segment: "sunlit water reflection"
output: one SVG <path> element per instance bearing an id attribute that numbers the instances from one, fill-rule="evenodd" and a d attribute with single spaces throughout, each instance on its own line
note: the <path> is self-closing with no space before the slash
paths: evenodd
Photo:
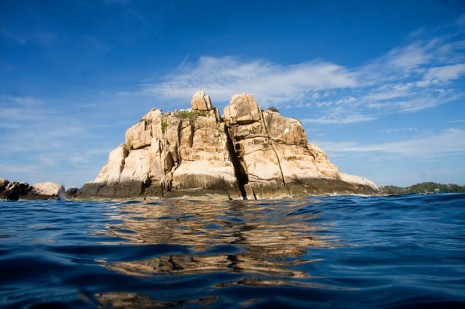
<path id="1" fill-rule="evenodd" d="M 8 308 L 41 306 L 46 307 L 87 308 L 220 307 L 365 307 L 454 306 L 458 308 L 465 304 L 465 234 L 465 195 L 416 195 L 395 197 L 365 197 L 347 196 L 310 198 L 301 200 L 205 202 L 178 200 L 116 203 L 49 201 L 0 202 L 0 306 Z"/>
<path id="2" fill-rule="evenodd" d="M 144 276 L 167 272 L 188 274 L 212 272 L 228 272 L 256 274 L 267 276 L 291 278 L 304 278 L 308 276 L 307 272 L 296 266 L 314 261 L 300 258 L 311 248 L 329 247 L 315 232 L 324 228 L 311 222 L 318 220 L 319 212 L 294 213 L 309 205 L 309 201 L 275 202 L 270 203 L 248 202 L 210 202 L 169 201 L 162 203 L 121 205 L 121 215 L 124 223 L 108 227 L 112 234 L 138 244 L 166 244 L 184 246 L 193 253 L 159 256 L 148 259 L 126 262 L 118 262 L 107 265 L 109 268 L 127 274 Z M 269 279 L 267 284 L 271 284 Z"/>

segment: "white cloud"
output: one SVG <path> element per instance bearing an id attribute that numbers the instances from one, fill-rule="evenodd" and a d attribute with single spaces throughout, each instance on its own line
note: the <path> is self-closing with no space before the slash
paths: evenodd
<path id="1" fill-rule="evenodd" d="M 214 104 L 228 102 L 232 95 L 245 92 L 254 94 L 257 102 L 263 106 L 273 105 L 288 108 L 308 108 L 312 110 L 312 117 L 303 120 L 308 123 L 333 124 L 346 124 L 371 121 L 389 114 L 408 112 L 416 112 L 450 102 L 465 95 L 465 91 L 455 85 L 455 81 L 465 75 L 465 41 L 461 40 L 454 25 L 449 25 L 452 33 L 445 36 L 433 35 L 425 29 L 413 36 L 415 41 L 395 48 L 359 67 L 346 67 L 326 61 L 311 61 L 289 65 L 283 65 L 256 59 L 246 61 L 232 57 L 202 57 L 196 62 L 183 61 L 178 69 L 173 73 L 165 76 L 158 82 L 144 84 L 139 94 L 158 97 L 162 99 L 188 102 L 194 92 L 203 88 L 210 96 Z M 418 39 L 419 35 L 427 38 Z"/>
<path id="2" fill-rule="evenodd" d="M 460 63 L 462 64 L 458 64 L 436 67 L 432 67 L 434 68 L 429 69 L 425 75 L 425 80 L 427 80 L 432 81 L 430 80 L 447 81 L 457 79 L 463 75 L 465 74 L 465 63 Z"/>
<path id="3" fill-rule="evenodd" d="M 393 128 L 379 131 L 382 133 L 406 133 L 416 131 L 418 131 L 418 128 L 414 127 L 409 127 L 405 128 Z"/>
<path id="4" fill-rule="evenodd" d="M 95 162 L 96 154 L 106 157 L 110 149 L 116 146 L 117 142 L 108 142 L 102 135 L 106 128 L 99 128 L 96 124 L 90 125 L 86 122 L 89 115 L 82 117 L 76 113 L 72 113 L 49 101 L 36 98 L 0 95 L 0 143 L 2 147 L 0 155 L 0 176 L 14 180 L 26 181 L 32 183 L 43 181 L 53 181 L 67 185 L 91 180 L 98 172 L 101 162 Z M 68 172 L 71 167 L 76 170 L 72 173 Z"/>
<path id="5" fill-rule="evenodd" d="M 398 68 L 404 71 L 410 71 L 417 68 L 422 65 L 430 62 L 432 58 L 431 53 L 427 50 L 425 46 L 419 42 L 408 45 L 407 46 L 393 49 L 387 55 L 387 60 L 386 65 L 395 67 L 393 68 Z"/>
<path id="6" fill-rule="evenodd" d="M 465 131 L 460 129 L 450 128 L 439 133 L 401 141 L 366 145 L 362 145 L 356 142 L 345 142 L 341 143 L 328 141 L 319 143 L 327 152 L 348 153 L 381 153 L 411 157 L 430 158 L 436 158 L 454 154 L 458 154 L 465 153 Z"/>
<path id="7" fill-rule="evenodd" d="M 317 118 L 307 118 L 302 120 L 303 123 L 309 124 L 313 123 L 320 124 L 348 124 L 360 122 L 366 122 L 371 121 L 376 119 L 375 117 L 364 115 L 334 115 L 330 116 L 324 116 Z"/>
<path id="8" fill-rule="evenodd" d="M 253 93 L 263 103 L 277 105 L 294 100 L 302 100 L 310 91 L 318 89 L 332 89 L 356 87 L 358 83 L 356 76 L 345 68 L 336 64 L 320 61 L 315 61 L 286 66 L 260 60 L 244 61 L 230 57 L 215 58 L 211 57 L 201 57 L 197 63 L 191 64 L 184 63 L 175 73 L 165 77 L 165 81 L 144 86 L 144 94 L 156 95 L 165 98 L 186 100 L 201 87 L 215 100 L 227 102 L 233 94 L 245 92 Z"/>

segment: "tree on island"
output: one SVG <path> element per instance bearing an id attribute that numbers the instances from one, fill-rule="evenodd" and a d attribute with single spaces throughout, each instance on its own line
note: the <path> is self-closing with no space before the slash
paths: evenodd
<path id="1" fill-rule="evenodd" d="M 273 106 L 270 106 L 266 109 L 270 111 L 279 113 L 279 109 Z"/>
<path id="2" fill-rule="evenodd" d="M 423 182 L 425 183 L 420 183 L 405 187 L 401 187 L 390 185 L 381 187 L 379 192 L 386 194 L 409 194 L 432 193 L 465 193 L 465 186 L 461 186 L 456 184 L 443 184 L 431 182 Z"/>

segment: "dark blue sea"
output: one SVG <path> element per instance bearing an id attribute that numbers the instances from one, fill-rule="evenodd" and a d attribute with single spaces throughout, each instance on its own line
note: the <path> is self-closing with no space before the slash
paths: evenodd
<path id="1" fill-rule="evenodd" d="M 436 194 L 377 197 L 348 196 L 314 197 L 299 200 L 204 202 L 181 200 L 164 200 L 152 202 L 120 202 L 32 201 L 0 202 L 0 308 L 156 308 L 161 307 L 208 308 L 465 308 L 465 194 Z"/>

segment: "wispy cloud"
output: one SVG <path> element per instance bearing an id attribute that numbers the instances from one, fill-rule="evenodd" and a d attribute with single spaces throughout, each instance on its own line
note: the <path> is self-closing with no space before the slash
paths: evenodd
<path id="1" fill-rule="evenodd" d="M 418 128 L 414 127 L 408 127 L 406 128 L 393 128 L 379 131 L 381 132 L 379 133 L 389 133 L 387 134 L 396 133 L 407 133 L 411 132 L 418 131 Z"/>
<path id="2" fill-rule="evenodd" d="M 400 141 L 384 143 L 363 145 L 358 142 L 332 142 L 326 141 L 317 143 L 327 151 L 341 154 L 348 153 L 383 153 L 398 156 L 402 156 L 422 158 L 438 158 L 455 154 L 461 154 L 465 153 L 465 131 L 460 129 L 450 128 L 438 133 L 425 136 L 420 136 L 410 139 Z"/>
<path id="3" fill-rule="evenodd" d="M 280 104 L 294 100 L 300 101 L 304 99 L 308 91 L 314 89 L 329 89 L 357 87 L 357 80 L 355 75 L 343 67 L 335 64 L 322 61 L 315 61 L 285 66 L 261 60 L 241 61 L 237 58 L 229 57 L 216 58 L 204 56 L 195 63 L 183 63 L 176 72 L 165 77 L 162 82 L 145 85 L 143 90 L 145 94 L 174 99 L 186 99 L 191 97 L 193 92 L 201 88 L 208 92 L 213 99 L 220 101 L 228 101 L 234 93 L 249 92 L 254 93 L 257 98 L 269 104 Z"/>
<path id="4" fill-rule="evenodd" d="M 183 61 L 179 68 L 173 73 L 165 76 L 157 82 L 143 84 L 140 94 L 187 102 L 193 93 L 201 88 L 209 94 L 215 102 L 228 102 L 233 94 L 244 92 L 253 93 L 260 104 L 301 108 L 306 107 L 311 108 L 314 117 L 304 120 L 309 123 L 332 124 L 336 123 L 345 124 L 370 121 L 391 113 L 413 112 L 434 107 L 457 99 L 465 95 L 465 91 L 455 85 L 455 81 L 465 75 L 465 41 L 462 34 L 463 23 L 456 22 L 448 25 L 447 35 L 441 35 L 436 29 L 424 30 L 414 35 L 410 43 L 395 48 L 361 66 L 352 68 L 321 60 L 312 61 L 290 65 L 282 65 L 262 60 L 244 60 L 233 57 L 213 57 L 205 56 L 194 62 Z"/>
<path id="5" fill-rule="evenodd" d="M 391 68 L 390 70 L 399 71 L 405 74 L 411 74 L 412 70 L 414 70 L 423 65 L 431 62 L 433 56 L 430 51 L 427 47 L 423 42 L 415 42 L 415 43 L 402 47 L 396 48 L 387 53 L 386 57 L 383 57 L 377 61 L 377 65 L 381 64 Z"/>
<path id="6" fill-rule="evenodd" d="M 465 63 L 461 63 L 459 64 L 449 65 L 437 67 L 432 68 L 427 71 L 425 75 L 425 80 L 432 82 L 436 81 L 440 82 L 444 82 L 456 79 L 460 77 L 465 74 Z"/>
<path id="7" fill-rule="evenodd" d="M 357 114 L 347 114 L 342 111 L 337 112 L 333 110 L 333 113 L 329 115 L 324 115 L 320 117 L 316 118 L 309 118 L 301 119 L 302 123 L 309 124 L 315 123 L 318 124 L 348 124 L 360 122 L 367 122 L 376 119 L 375 117 L 367 115 Z"/>
<path id="8" fill-rule="evenodd" d="M 10 175 L 16 175 L 10 180 L 21 180 L 33 183 L 41 181 L 51 181 L 60 182 L 66 185 L 71 184 L 79 184 L 92 179 L 98 172 L 101 162 L 95 162 L 96 153 L 104 158 L 111 148 L 115 146 L 115 142 L 102 146 L 102 136 L 96 138 L 95 128 L 76 115 L 60 108 L 47 100 L 29 97 L 17 97 L 0 94 L 0 144 L 2 148 L 0 155 L 0 177 L 10 178 Z M 62 172 L 71 169 L 76 171 L 72 173 Z"/>
<path id="9" fill-rule="evenodd" d="M 459 34 L 461 30 L 454 25 L 447 26 L 453 28 L 450 35 L 436 35 L 425 38 L 417 39 L 410 43 L 396 48 L 358 68 L 347 68 L 356 77 L 359 86 L 351 89 L 336 89 L 329 97 L 310 104 L 317 119 L 333 118 L 334 121 L 327 123 L 352 123 L 342 118 L 337 122 L 333 115 L 359 115 L 359 121 L 373 120 L 385 115 L 396 113 L 415 112 L 430 108 L 456 100 L 464 96 L 465 92 L 462 88 L 456 85 L 455 81 L 465 75 L 465 61 L 464 54 L 465 42 Z M 357 101 L 337 106 L 333 103 L 348 97 L 357 97 Z M 422 36 L 427 34 L 424 30 Z"/>

